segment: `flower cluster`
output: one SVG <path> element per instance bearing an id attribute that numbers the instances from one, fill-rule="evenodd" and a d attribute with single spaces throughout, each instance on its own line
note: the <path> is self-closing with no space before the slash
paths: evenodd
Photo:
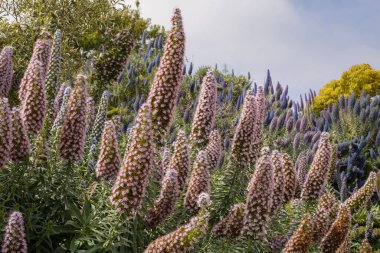
<path id="1" fill-rule="evenodd" d="M 155 166 L 155 170 L 156 174 L 154 175 L 159 179 L 157 180 L 162 181 L 163 177 L 165 176 L 166 172 L 169 168 L 171 157 L 171 152 L 169 148 L 164 146 L 161 157 L 158 162 L 157 160 L 157 165 Z M 178 173 L 177 174 L 178 176 Z"/>
<path id="2" fill-rule="evenodd" d="M 281 207 L 284 202 L 284 192 L 285 188 L 284 181 L 283 167 L 282 156 L 277 150 L 273 150 L 271 158 L 272 158 L 273 167 L 274 171 L 273 193 L 273 201 L 271 210 L 271 214 L 273 214 Z"/>
<path id="3" fill-rule="evenodd" d="M 28 137 L 21 116 L 20 108 L 15 108 L 12 110 L 11 121 L 11 137 L 12 135 L 10 157 L 13 162 L 18 162 L 24 160 L 27 155 L 29 154 L 30 150 L 30 145 Z"/>
<path id="4" fill-rule="evenodd" d="M 327 175 L 331 157 L 331 145 L 329 139 L 329 135 L 327 132 L 323 132 L 321 135 L 318 146 L 318 149 L 315 155 L 308 174 L 305 182 L 302 189 L 301 197 L 304 199 L 316 199 L 323 193 L 327 179 Z"/>
<path id="5" fill-rule="evenodd" d="M 246 206 L 245 207 L 242 233 L 252 236 L 260 236 L 265 234 L 267 222 L 269 221 L 273 201 L 274 175 L 270 151 L 268 147 L 263 147 L 259 158 L 256 163 L 255 170 L 248 185 L 247 190 Z"/>
<path id="6" fill-rule="evenodd" d="M 87 107 L 87 116 L 88 114 L 87 123 L 87 132 L 89 131 L 92 126 L 92 124 L 94 121 L 96 117 L 96 110 L 95 103 L 92 97 L 88 97 L 86 101 Z M 116 129 L 116 124 L 115 127 Z"/>
<path id="7" fill-rule="evenodd" d="M 10 90 L 12 86 L 13 78 L 13 51 L 12 47 L 6 46 L 1 50 L 0 57 L 0 96 L 5 97 L 9 95 Z"/>
<path id="8" fill-rule="evenodd" d="M 221 156 L 222 149 L 221 138 L 220 134 L 218 130 L 212 130 L 209 136 L 209 140 L 205 150 L 206 150 L 209 159 L 210 167 L 213 170 L 218 168 Z"/>
<path id="9" fill-rule="evenodd" d="M 361 207 L 365 205 L 372 196 L 377 190 L 377 175 L 375 172 L 371 172 L 368 177 L 367 181 L 366 182 L 363 186 L 347 199 L 344 203 L 350 210 L 352 214 L 353 214 L 359 211 Z"/>
<path id="10" fill-rule="evenodd" d="M 46 103 L 46 99 L 44 85 L 43 66 L 41 62 L 35 59 L 28 67 L 26 75 L 28 80 L 24 87 L 24 94 L 21 107 L 21 113 L 22 117 L 26 130 L 28 134 L 36 134 L 40 132 L 42 128 L 46 114 L 47 108 Z"/>
<path id="11" fill-rule="evenodd" d="M 105 121 L 106 121 L 108 107 L 108 103 L 110 95 L 109 91 L 104 91 L 101 98 L 98 108 L 98 109 L 94 123 L 89 139 L 90 143 L 90 145 L 97 145 L 102 133 Z"/>
<path id="12" fill-rule="evenodd" d="M 300 225 L 287 242 L 283 251 L 283 253 L 307 253 L 310 246 L 312 242 L 311 223 L 311 219 L 309 214 L 305 214 L 303 218 Z"/>
<path id="13" fill-rule="evenodd" d="M 36 61 L 40 61 L 39 66 L 41 68 L 40 81 L 43 85 L 44 84 L 47 72 L 50 56 L 51 45 L 50 36 L 48 33 L 44 32 L 41 37 L 35 42 L 32 55 L 26 70 L 22 79 L 20 85 L 18 96 L 20 101 L 23 101 L 27 91 L 27 86 L 30 86 L 30 79 L 34 79 L 33 73 L 33 69 L 35 69 Z"/>
<path id="14" fill-rule="evenodd" d="M 208 140 L 207 138 L 214 125 L 216 111 L 217 95 L 217 83 L 213 71 L 209 70 L 203 80 L 199 97 L 196 110 L 194 116 L 190 138 L 191 142 L 195 145 L 202 145 L 206 144 Z"/>
<path id="15" fill-rule="evenodd" d="M 48 69 L 47 70 L 47 74 L 45 83 L 46 95 L 48 104 L 50 107 L 53 106 L 54 100 L 58 89 L 61 61 L 62 34 L 60 30 L 58 28 L 54 34 L 53 41 Z"/>
<path id="16" fill-rule="evenodd" d="M 8 99 L 3 97 L 0 97 L 0 168 L 1 168 L 8 162 L 10 158 L 11 146 L 12 139 L 11 130 L 12 132 L 11 125 L 11 115 L 9 106 Z"/>
<path id="17" fill-rule="evenodd" d="M 180 130 L 177 135 L 174 150 L 169 166 L 172 169 L 176 170 L 178 174 L 178 181 L 180 190 L 183 190 L 185 186 L 189 171 L 190 162 L 187 137 L 184 131 Z"/>
<path id="18" fill-rule="evenodd" d="M 337 146 L 337 145 L 332 145 L 331 159 L 330 162 L 327 175 L 327 182 L 331 182 L 335 176 L 337 172 L 338 153 Z"/>
<path id="19" fill-rule="evenodd" d="M 144 219 L 148 223 L 150 227 L 155 227 L 167 217 L 172 211 L 174 209 L 176 200 L 179 194 L 178 176 L 176 171 L 172 169 L 167 169 L 164 177 L 162 182 L 162 186 L 159 197 L 155 202 L 153 208 L 149 208 L 147 214 Z"/>
<path id="20" fill-rule="evenodd" d="M 363 240 L 359 249 L 359 253 L 371 253 L 372 251 L 372 247 L 367 240 Z"/>
<path id="21" fill-rule="evenodd" d="M 230 210 L 225 218 L 224 218 L 218 223 L 214 226 L 213 231 L 214 234 L 222 236 L 235 237 L 239 236 L 241 232 L 243 226 L 243 222 L 245 206 L 243 203 L 239 203 L 241 204 L 235 204 Z"/>
<path id="22" fill-rule="evenodd" d="M 73 162 L 80 161 L 83 157 L 86 134 L 87 110 L 86 106 L 87 92 L 87 77 L 83 75 L 78 75 L 76 80 L 76 84 L 69 98 L 64 119 L 59 142 L 59 154 L 62 159 Z"/>
<path id="23" fill-rule="evenodd" d="M 164 135 L 170 127 L 173 110 L 177 100 L 180 85 L 182 81 L 182 71 L 184 58 L 185 44 L 185 35 L 183 30 L 183 26 L 181 12 L 179 9 L 175 9 L 172 19 L 172 28 L 167 37 L 163 55 L 161 59 L 160 64 L 154 78 L 147 100 L 151 107 L 152 113 L 152 124 L 155 142 L 161 143 Z"/>
<path id="24" fill-rule="evenodd" d="M 180 227 L 176 230 L 166 235 L 161 237 L 150 243 L 144 253 L 162 253 L 175 252 L 182 253 L 189 252 L 202 237 L 206 234 L 208 226 L 208 217 L 206 214 L 193 217 L 188 223 Z"/>
<path id="25" fill-rule="evenodd" d="M 27 253 L 28 249 L 27 245 L 23 218 L 22 213 L 18 212 L 19 211 L 15 211 L 13 212 L 12 212 L 8 220 L 8 222 L 5 228 L 4 239 L 3 238 L 2 249 L 2 253 L 12 253 L 16 252 L 19 253 Z"/>
<path id="26" fill-rule="evenodd" d="M 54 118 L 55 118 L 57 113 L 58 113 L 61 107 L 62 101 L 63 101 L 64 93 L 67 87 L 66 83 L 62 83 L 59 87 L 59 88 L 55 97 L 53 105 L 54 111 L 53 119 Z"/>
<path id="27" fill-rule="evenodd" d="M 200 193 L 204 192 L 209 193 L 210 189 L 210 166 L 207 153 L 206 151 L 200 151 L 196 159 L 191 175 L 188 188 L 185 196 L 184 205 L 187 208 L 194 210 L 198 210 L 199 208 L 197 204 L 198 197 Z"/>
<path id="28" fill-rule="evenodd" d="M 296 163 L 296 169 L 300 186 L 302 186 L 304 183 L 306 179 L 308 173 L 309 167 L 307 159 L 307 156 L 305 150 L 298 155 Z"/>
<path id="29" fill-rule="evenodd" d="M 286 203 L 292 200 L 295 196 L 297 188 L 299 184 L 298 177 L 293 165 L 292 159 L 291 158 L 287 153 L 283 153 L 282 156 L 283 167 L 284 183 L 284 203 Z"/>
<path id="30" fill-rule="evenodd" d="M 118 143 L 115 128 L 113 122 L 109 119 L 105 124 L 102 136 L 99 156 L 96 167 L 96 176 L 101 179 L 106 180 L 114 178 L 117 174 L 120 164 L 120 156 L 118 148 Z"/>
<path id="31" fill-rule="evenodd" d="M 244 103 L 239 122 L 234 134 L 231 150 L 231 156 L 234 161 L 243 166 L 249 165 L 250 161 L 250 152 L 251 142 L 255 134 L 257 115 L 256 100 L 252 92 L 253 91 L 248 91 L 245 97 Z"/>
<path id="32" fill-rule="evenodd" d="M 67 105 L 72 91 L 72 88 L 70 87 L 65 87 L 64 93 L 62 99 L 57 116 L 55 118 L 52 128 L 51 127 L 51 132 L 55 139 L 57 131 L 60 129 L 63 123 L 66 113 L 67 109 Z"/>
<path id="33" fill-rule="evenodd" d="M 118 211 L 122 213 L 131 211 L 132 212 L 136 211 L 139 207 L 145 195 L 145 192 L 148 181 L 148 177 L 151 169 L 153 148 L 152 137 L 152 130 L 151 113 L 149 104 L 144 104 L 139 110 L 132 133 L 131 142 L 127 151 L 126 152 L 123 164 L 119 171 L 116 181 L 113 187 L 112 194 L 110 198 L 112 203 L 117 209 Z"/>
<path id="34" fill-rule="evenodd" d="M 253 137 L 250 144 L 250 157 L 251 161 L 254 161 L 257 157 L 257 155 L 261 152 L 259 152 L 261 145 L 261 137 L 263 130 L 264 120 L 266 112 L 266 102 L 264 94 L 263 87 L 259 86 L 257 90 L 256 99 L 256 117 L 254 126 Z"/>
<path id="35" fill-rule="evenodd" d="M 349 208 L 346 206 L 342 205 L 339 210 L 337 216 L 337 217 L 331 226 L 329 230 L 322 240 L 321 245 L 321 251 L 322 253 L 326 253 L 335 252 L 345 240 L 348 233 L 351 222 L 351 216 Z"/>
<path id="36" fill-rule="evenodd" d="M 203 209 L 209 207 L 210 207 L 210 206 L 212 202 L 210 198 L 210 197 L 209 193 L 205 192 L 201 192 L 198 196 L 197 202 L 197 206 L 199 209 Z"/>
<path id="37" fill-rule="evenodd" d="M 312 221 L 311 229 L 313 234 L 313 241 L 319 241 L 326 233 L 333 222 L 336 216 L 337 212 L 339 208 L 337 200 L 333 194 L 329 193 L 326 193 L 320 197 L 318 201 L 317 207 L 314 215 Z"/>

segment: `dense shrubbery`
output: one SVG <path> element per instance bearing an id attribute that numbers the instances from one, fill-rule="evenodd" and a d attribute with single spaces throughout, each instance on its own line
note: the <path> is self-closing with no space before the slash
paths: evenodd
<path id="1" fill-rule="evenodd" d="M 22 252 L 61 252 L 280 252 L 336 252 L 345 252 L 380 248 L 380 212 L 376 193 L 379 182 L 380 130 L 380 97 L 364 92 L 332 100 L 329 106 L 317 113 L 312 108 L 315 98 L 313 91 L 298 101 L 290 100 L 287 86 L 273 85 L 269 71 L 264 86 L 259 86 L 247 77 L 209 67 L 202 67 L 195 71 L 192 64 L 184 62 L 185 41 L 180 10 L 176 9 L 172 19 L 171 32 L 136 32 L 133 27 L 113 27 L 111 34 L 116 38 L 92 42 L 106 45 L 102 54 L 94 59 L 75 58 L 75 72 L 65 57 L 57 57 L 61 41 L 58 31 L 52 40 L 47 32 L 36 42 L 28 63 L 17 60 L 18 54 L 11 55 L 8 48 L 3 49 L 0 59 L 0 91 L 7 90 L 14 58 L 17 70 L 27 66 L 20 90 L 13 85 L 13 90 L 19 92 L 20 103 L 12 96 L 0 99 L 0 225 L 5 228 L 2 239 L 3 253 L 17 246 Z M 70 53 L 63 45 L 62 55 Z M 65 78 L 76 75 L 75 81 Z"/>
<path id="2" fill-rule="evenodd" d="M 343 73 L 340 79 L 332 81 L 327 84 L 320 90 L 318 95 L 315 99 L 313 106 L 315 109 L 319 111 L 325 108 L 330 104 L 334 103 L 340 96 L 348 97 L 352 93 L 356 95 L 360 95 L 362 91 L 364 91 L 372 96 L 379 94 L 380 90 L 380 70 L 375 70 L 368 64 L 361 64 L 359 65 L 354 65 L 348 70 Z"/>

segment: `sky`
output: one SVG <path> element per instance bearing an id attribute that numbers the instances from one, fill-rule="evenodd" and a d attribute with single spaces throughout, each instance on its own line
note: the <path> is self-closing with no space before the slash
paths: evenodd
<path id="1" fill-rule="evenodd" d="M 289 85 L 289 93 L 291 97 L 295 98 L 311 89 L 318 91 L 324 84 L 334 79 L 338 79 L 343 71 L 355 64 L 370 63 L 374 69 L 380 69 L 380 0 L 199 0 L 140 0 L 140 9 L 143 17 L 150 18 L 152 23 L 162 25 L 170 29 L 170 18 L 175 7 L 179 7 L 182 11 L 186 37 L 186 56 L 188 61 L 194 62 L 195 66 L 213 65 L 217 63 L 220 68 L 226 65 L 229 70 L 233 69 L 238 74 L 245 74 L 249 71 L 256 82 L 261 85 L 265 79 L 268 68 L 274 82 L 278 81 L 283 85 Z M 125 2 L 134 6 L 135 0 L 128 0 Z"/>

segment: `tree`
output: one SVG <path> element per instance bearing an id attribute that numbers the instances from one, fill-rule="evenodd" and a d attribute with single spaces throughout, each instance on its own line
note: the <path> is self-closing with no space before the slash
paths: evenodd
<path id="1" fill-rule="evenodd" d="M 367 93 L 372 96 L 380 92 L 380 70 L 376 70 L 372 68 L 370 64 L 360 64 L 352 66 L 349 70 L 342 73 L 341 78 L 337 80 L 333 80 L 325 85 L 319 92 L 318 96 L 315 99 L 313 106 L 315 110 L 319 111 L 325 108 L 330 104 L 335 103 L 342 94 L 347 98 L 351 93 L 355 93 L 355 95 L 359 95 L 363 90 Z"/>

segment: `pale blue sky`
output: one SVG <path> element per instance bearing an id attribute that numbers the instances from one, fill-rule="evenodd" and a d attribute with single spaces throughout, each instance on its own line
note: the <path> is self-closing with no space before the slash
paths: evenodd
<path id="1" fill-rule="evenodd" d="M 371 64 L 375 69 L 380 69 L 380 0 L 223 0 L 140 0 L 140 8 L 143 16 L 151 18 L 153 23 L 159 24 L 169 28 L 171 14 L 175 6 L 181 8 L 183 15 L 187 42 L 186 47 L 186 55 L 189 61 L 193 61 L 195 65 L 213 65 L 217 62 L 219 66 L 227 65 L 229 69 L 233 68 L 235 72 L 245 74 L 250 71 L 254 79 L 261 85 L 265 77 L 266 69 L 270 69 L 273 80 L 290 86 L 290 94 L 293 98 L 306 91 L 310 88 L 317 90 L 327 82 L 340 76 L 341 72 L 353 65 L 365 62 Z M 134 5 L 134 0 L 125 1 Z"/>

